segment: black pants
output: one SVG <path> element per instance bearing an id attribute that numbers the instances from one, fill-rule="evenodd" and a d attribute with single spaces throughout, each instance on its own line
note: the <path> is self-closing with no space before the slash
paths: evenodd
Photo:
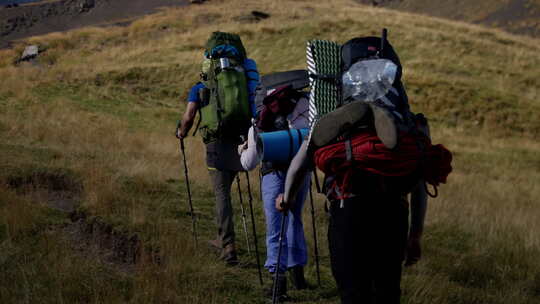
<path id="1" fill-rule="evenodd" d="M 343 204 L 339 201 L 331 202 L 329 229 L 328 233 L 332 272 L 338 287 L 342 304 L 360 304 L 365 303 L 374 304 L 395 304 L 400 303 L 401 291 L 400 287 L 402 267 L 408 234 L 408 204 L 400 195 L 377 194 L 359 196 L 344 200 Z"/>

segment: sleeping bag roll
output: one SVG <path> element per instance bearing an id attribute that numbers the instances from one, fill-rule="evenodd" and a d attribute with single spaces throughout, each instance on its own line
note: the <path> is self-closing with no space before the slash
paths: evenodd
<path id="1" fill-rule="evenodd" d="M 257 144 L 258 144 L 258 150 L 262 152 L 262 160 L 266 162 L 279 163 L 287 163 L 291 161 L 301 146 L 303 140 L 309 133 L 309 129 L 305 128 L 306 129 L 292 129 L 272 132 L 260 133 Z"/>

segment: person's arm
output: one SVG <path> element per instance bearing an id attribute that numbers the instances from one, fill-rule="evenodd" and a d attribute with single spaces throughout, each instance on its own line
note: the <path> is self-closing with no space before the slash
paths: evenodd
<path id="1" fill-rule="evenodd" d="M 411 225 L 408 242 L 406 264 L 408 266 L 416 264 L 421 259 L 421 240 L 424 229 L 424 223 L 427 210 L 427 194 L 424 185 L 424 181 L 421 180 L 411 194 Z"/>
<path id="2" fill-rule="evenodd" d="M 421 180 L 414 190 L 411 195 L 411 222 L 410 237 L 415 238 L 421 238 L 424 228 L 424 223 L 427 210 L 427 199 L 428 197 L 424 185 L 424 180 Z"/>
<path id="3" fill-rule="evenodd" d="M 284 194 L 279 196 L 276 200 L 276 208 L 280 211 L 282 211 L 290 209 L 298 194 L 302 187 L 303 182 L 305 181 L 306 175 L 310 174 L 312 167 L 312 163 L 308 151 L 309 141 L 305 138 L 300 148 L 291 162 L 286 177 Z"/>
<path id="4" fill-rule="evenodd" d="M 193 125 L 198 109 L 198 107 L 201 101 L 200 98 L 200 90 L 205 88 L 204 83 L 199 82 L 193 86 L 190 90 L 188 96 L 186 109 L 182 118 L 180 124 L 177 129 L 177 133 L 176 136 L 180 139 L 187 137 L 189 131 Z"/>
<path id="5" fill-rule="evenodd" d="M 411 224 L 408 243 L 406 265 L 409 266 L 417 263 L 421 257 L 421 240 L 424 229 L 425 218 L 427 211 L 427 205 L 428 197 L 425 186 L 425 182 L 422 178 L 416 186 L 411 194 Z M 420 132 L 429 137 L 430 137 L 430 132 L 427 120 L 423 119 L 419 125 L 417 126 Z"/>
<path id="6" fill-rule="evenodd" d="M 177 134 L 180 139 L 187 137 L 189 131 L 193 125 L 196 115 L 198 107 L 198 104 L 195 102 L 188 102 L 186 110 L 184 113 L 181 123 L 181 125 L 179 129 Z"/>
<path id="7" fill-rule="evenodd" d="M 253 126 L 249 129 L 247 142 L 239 146 L 240 161 L 244 170 L 249 171 L 253 170 L 261 161 L 261 157 L 259 152 L 257 149 L 257 135 L 255 131 Z"/>

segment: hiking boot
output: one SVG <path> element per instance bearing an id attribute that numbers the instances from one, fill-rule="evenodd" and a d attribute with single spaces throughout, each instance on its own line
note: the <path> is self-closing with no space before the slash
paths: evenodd
<path id="1" fill-rule="evenodd" d="M 396 123 L 394 117 L 389 110 L 383 107 L 369 103 L 373 113 L 375 127 L 377 135 L 383 144 L 389 149 L 393 149 L 397 144 L 398 137 L 398 133 Z"/>
<path id="2" fill-rule="evenodd" d="M 234 243 L 230 243 L 232 244 L 227 244 L 223 249 L 221 254 L 220 259 L 226 262 L 226 264 L 230 266 L 234 266 L 238 264 L 239 262 L 236 251 Z"/>
<path id="3" fill-rule="evenodd" d="M 306 289 L 308 286 L 304 276 L 304 270 L 303 266 L 295 266 L 289 269 L 289 274 L 293 287 L 298 290 Z"/>
<path id="4" fill-rule="evenodd" d="M 367 113 L 368 115 L 369 106 L 362 102 L 352 102 L 337 109 L 321 117 L 317 122 L 313 130 L 311 137 L 312 143 L 317 147 L 322 147 L 330 143 L 348 131 L 362 123 L 364 120 L 368 118 Z"/>
<path id="5" fill-rule="evenodd" d="M 278 303 L 282 303 L 290 300 L 290 298 L 287 294 L 287 279 L 285 273 L 281 273 L 278 278 L 277 287 L 277 291 L 276 295 L 277 297 Z M 274 287 L 274 277 L 272 277 L 272 285 L 264 291 L 265 296 L 271 300 L 273 299 Z"/>

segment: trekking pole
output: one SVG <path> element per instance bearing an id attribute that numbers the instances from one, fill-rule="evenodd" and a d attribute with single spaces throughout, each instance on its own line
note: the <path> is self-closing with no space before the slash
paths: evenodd
<path id="1" fill-rule="evenodd" d="M 196 220 L 192 202 L 188 172 L 188 168 L 187 163 L 183 138 L 181 139 L 180 140 L 180 146 L 183 157 L 184 170 L 185 176 L 186 186 L 188 195 L 188 199 L 190 210 L 192 221 L 192 232 L 195 243 L 195 247 L 197 248 L 198 240 L 197 241 L 196 226 Z"/>
<path id="2" fill-rule="evenodd" d="M 280 229 L 279 239 L 278 254 L 277 260 L 275 268 L 274 278 L 274 282 L 272 296 L 272 304 L 276 304 L 278 303 L 278 299 L 277 295 L 278 291 L 279 273 L 279 268 L 282 251 L 283 243 L 282 245 L 283 236 L 285 232 L 285 224 L 288 213 L 288 211 L 284 211 L 282 215 L 282 219 Z"/>
<path id="3" fill-rule="evenodd" d="M 239 201 L 240 203 L 242 216 L 243 226 L 245 234 L 247 246 L 247 249 L 250 256 L 251 254 L 251 249 L 247 227 L 245 211 L 243 203 L 242 193 L 241 191 L 239 174 L 236 178 L 237 180 L 238 191 L 239 197 Z"/>
<path id="4" fill-rule="evenodd" d="M 313 172 L 315 183 L 317 191 L 317 193 L 322 193 L 322 191 L 319 180 L 316 169 L 314 169 Z"/>
<path id="5" fill-rule="evenodd" d="M 259 171 L 259 195 L 260 201 L 264 201 L 263 198 L 262 188 L 263 180 L 262 167 Z"/>
<path id="6" fill-rule="evenodd" d="M 311 208 L 312 225 L 314 242 L 314 249 L 316 265 L 317 277 L 318 286 L 321 286 L 320 272 L 319 261 L 319 254 L 318 249 L 317 234 L 315 220 L 315 211 L 313 197 L 312 188 L 312 184 L 310 184 L 309 192 Z"/>
<path id="7" fill-rule="evenodd" d="M 250 183 L 249 175 L 248 171 L 245 171 L 248 191 L 248 200 L 250 209 L 252 226 L 253 232 L 254 243 L 256 259 L 258 271 L 260 284 L 263 285 L 262 271 L 261 270 L 260 260 L 258 248 L 258 241 L 257 237 L 255 221 L 252 202 L 253 200 Z"/>

